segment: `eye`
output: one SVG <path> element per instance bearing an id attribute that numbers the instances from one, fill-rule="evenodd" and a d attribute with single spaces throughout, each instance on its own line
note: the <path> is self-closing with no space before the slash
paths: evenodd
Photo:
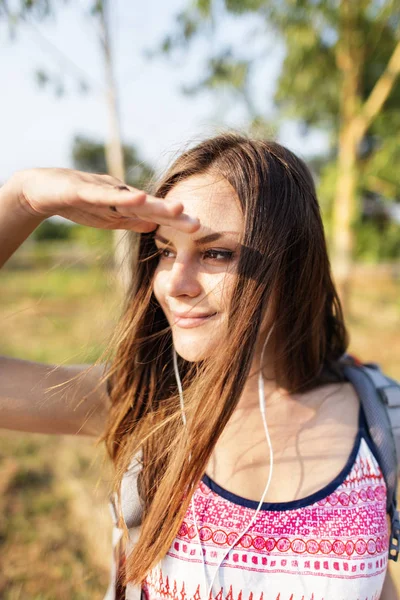
<path id="1" fill-rule="evenodd" d="M 220 262 L 227 262 L 231 260 L 233 256 L 234 252 L 225 250 L 210 249 L 204 252 L 204 257 L 207 259 L 214 260 Z"/>
<path id="2" fill-rule="evenodd" d="M 158 251 L 160 256 L 164 258 L 171 258 L 171 256 L 169 255 L 173 254 L 172 250 L 171 250 L 166 247 L 164 248 L 159 248 Z"/>
<path id="3" fill-rule="evenodd" d="M 216 262 L 229 262 L 232 258 L 234 254 L 233 251 L 217 249 L 208 249 L 200 253 L 201 259 Z M 171 248 L 165 247 L 158 247 L 158 254 L 161 259 L 170 259 L 175 257 L 175 253 Z"/>
<path id="4" fill-rule="evenodd" d="M 159 258 L 160 259 L 166 258 L 170 258 L 173 253 L 171 246 L 160 246 L 157 240 L 155 244 L 156 248 L 156 254 Z"/>

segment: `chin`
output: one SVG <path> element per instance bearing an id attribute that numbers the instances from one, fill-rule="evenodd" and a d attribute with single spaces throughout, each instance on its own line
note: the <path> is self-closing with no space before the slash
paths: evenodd
<path id="1" fill-rule="evenodd" d="M 198 362 L 211 357 L 212 355 L 221 350 L 222 341 L 226 334 L 226 328 L 224 323 L 218 322 L 212 324 L 210 323 L 204 326 L 183 329 L 175 325 L 171 325 L 173 342 L 176 353 L 188 362 Z"/>
<path id="2" fill-rule="evenodd" d="M 208 339 L 206 343 L 202 343 L 198 340 L 193 339 L 184 341 L 173 338 L 174 347 L 177 354 L 185 360 L 189 362 L 198 362 L 207 358 L 210 357 L 215 349 L 215 345 L 210 344 Z"/>
<path id="3" fill-rule="evenodd" d="M 200 352 L 193 349 L 186 348 L 182 349 L 175 347 L 176 352 L 180 357 L 189 362 L 198 362 L 205 359 L 211 355 L 207 351 Z"/>

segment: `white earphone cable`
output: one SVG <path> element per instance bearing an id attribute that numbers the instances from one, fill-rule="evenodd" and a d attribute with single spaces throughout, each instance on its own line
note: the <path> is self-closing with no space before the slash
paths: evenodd
<path id="1" fill-rule="evenodd" d="M 269 449 L 270 457 L 270 465 L 269 474 L 266 486 L 263 493 L 255 513 L 247 527 L 226 551 L 222 559 L 216 569 L 207 593 L 205 598 L 209 598 L 217 572 L 229 552 L 239 541 L 248 530 L 254 522 L 257 516 L 269 487 L 271 481 L 273 469 L 273 451 L 269 433 L 266 419 L 265 400 L 264 379 L 262 373 L 262 369 L 264 353 L 267 344 L 274 327 L 274 323 L 267 336 L 262 349 L 260 360 L 260 369 L 258 381 L 259 405 Z M 176 351 L 173 346 L 173 360 L 175 375 L 177 383 L 180 400 L 182 419 L 184 426 L 186 426 L 186 418 L 184 408 L 184 403 L 182 386 L 179 374 Z M 207 575 L 202 548 L 200 536 L 195 515 L 193 496 L 192 495 L 191 503 L 193 520 L 199 541 L 204 575 L 205 588 L 207 591 Z M 188 459 L 191 460 L 191 453 Z"/>

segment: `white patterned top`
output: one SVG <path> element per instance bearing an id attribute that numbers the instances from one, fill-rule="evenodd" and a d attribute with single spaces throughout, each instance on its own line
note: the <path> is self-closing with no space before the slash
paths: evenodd
<path id="1" fill-rule="evenodd" d="M 365 425 L 365 417 L 361 406 L 358 434 L 346 465 L 335 479 L 321 490 L 305 498 L 285 503 L 263 503 L 255 521 L 246 534 L 239 539 L 223 561 L 214 580 L 212 598 L 219 600 L 378 600 L 381 594 L 388 561 L 389 532 L 386 516 L 386 485 L 376 457 L 376 452 Z M 217 566 L 229 547 L 251 520 L 259 503 L 243 498 L 224 489 L 204 475 L 193 497 L 201 543 L 197 535 L 190 505 L 177 535 L 166 556 L 149 573 L 142 587 L 142 593 L 146 600 L 207 600 L 201 555 L 203 551 L 208 587 Z"/>

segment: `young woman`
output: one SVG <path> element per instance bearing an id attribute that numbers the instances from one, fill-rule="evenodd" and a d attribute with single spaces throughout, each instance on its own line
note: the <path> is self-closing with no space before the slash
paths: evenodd
<path id="1" fill-rule="evenodd" d="M 389 525 L 386 513 L 386 488 L 357 394 L 342 372 L 343 358 L 349 342 L 340 303 L 332 279 L 318 201 L 310 172 L 301 160 L 281 145 L 229 132 L 206 140 L 182 154 L 148 195 L 111 177 L 61 169 L 34 169 L 15 173 L 0 191 L 0 232 L 3 263 L 44 218 L 58 214 L 85 225 L 110 229 L 125 229 L 140 232 L 139 257 L 114 341 L 111 364 L 100 361 L 87 370 L 77 366 L 54 367 L 3 357 L 0 363 L 0 413 L 2 426 L 19 430 L 97 435 L 105 443 L 116 468 L 113 489 L 118 495 L 135 460 L 141 466 L 137 486 L 143 510 L 138 539 L 129 547 L 127 507 L 118 503 L 125 553 L 119 561 L 118 581 L 108 598 L 136 598 L 138 588 L 144 598 L 218 599 L 313 600 L 396 599 L 397 595 L 387 570 Z M 39 412 L 39 402 L 48 387 L 52 386 L 52 403 Z M 78 409 L 71 410 L 75 398 L 80 398 Z"/>

